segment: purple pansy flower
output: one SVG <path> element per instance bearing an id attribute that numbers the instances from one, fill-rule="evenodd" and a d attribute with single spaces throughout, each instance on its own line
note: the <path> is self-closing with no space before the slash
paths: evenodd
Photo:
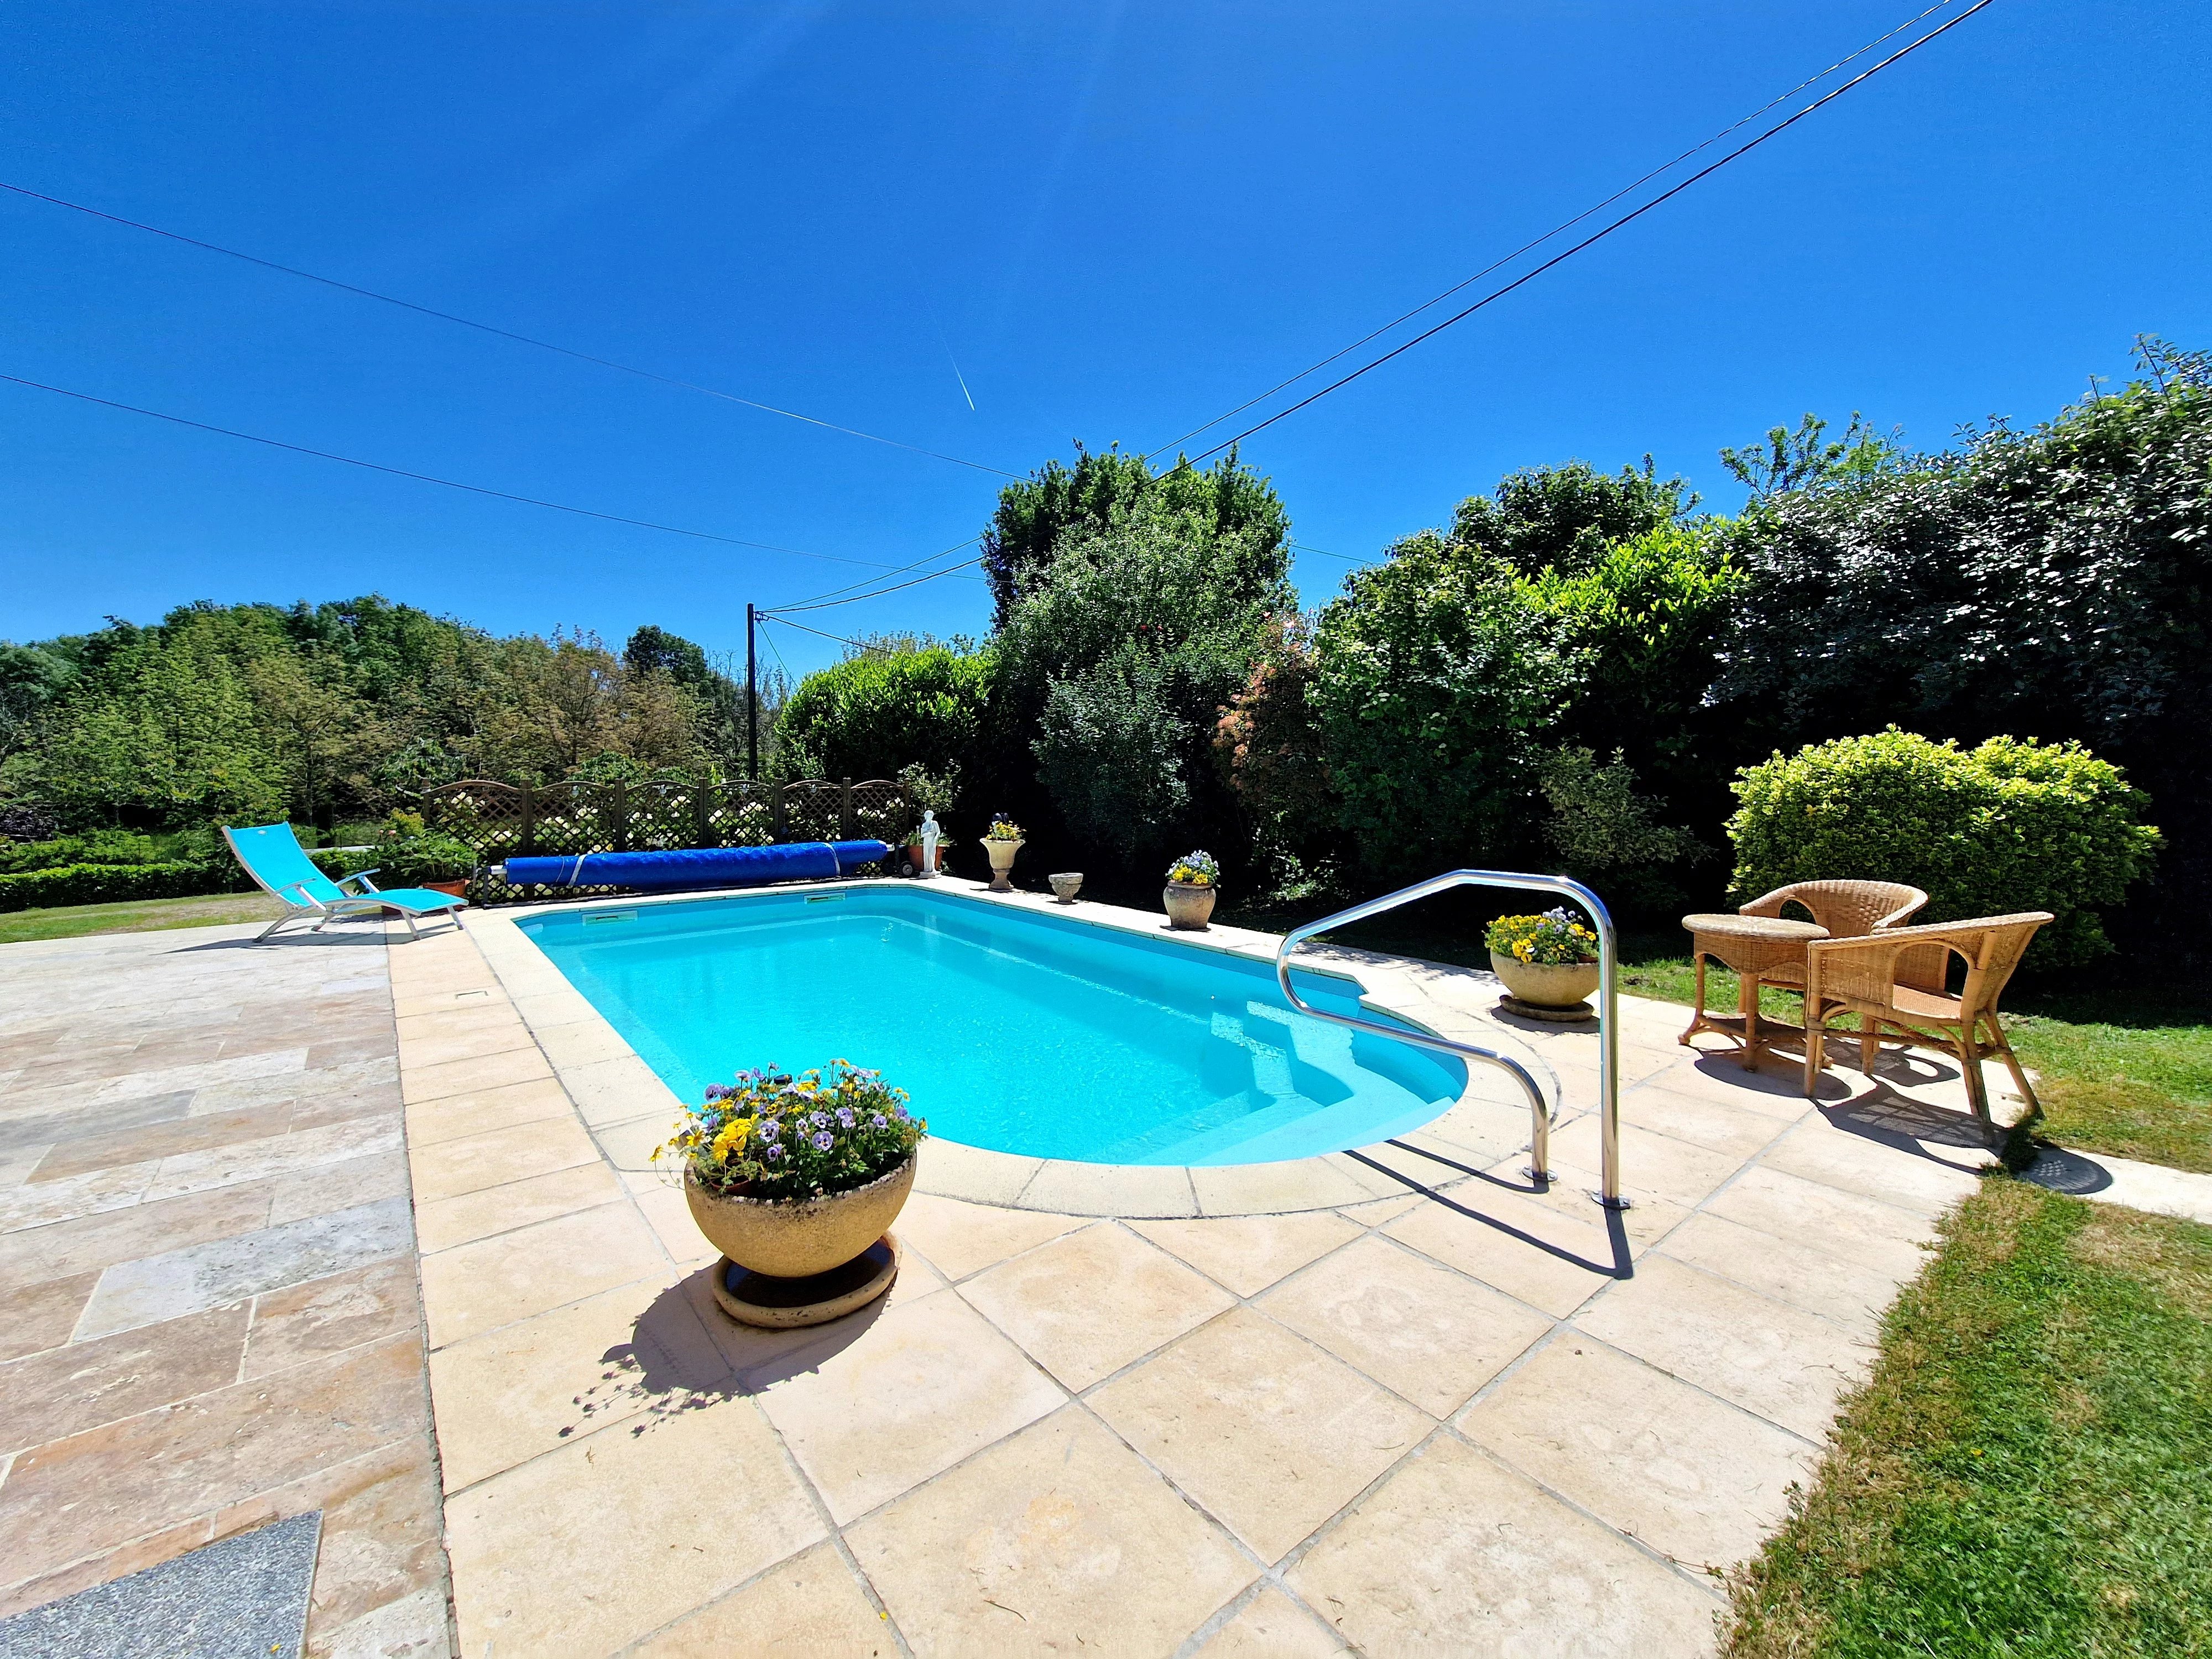
<path id="1" fill-rule="evenodd" d="M 855 1121 L 855 1115 L 850 1107 L 839 1107 L 836 1115 L 841 1127 L 851 1128 Z"/>
<path id="2" fill-rule="evenodd" d="M 833 1138 L 827 1131 L 816 1133 L 811 1143 L 817 1150 L 824 1151 L 830 1150 L 833 1144 Z"/>

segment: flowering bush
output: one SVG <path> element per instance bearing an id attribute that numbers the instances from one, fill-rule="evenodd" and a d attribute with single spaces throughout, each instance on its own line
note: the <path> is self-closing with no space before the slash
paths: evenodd
<path id="1" fill-rule="evenodd" d="M 1174 861 L 1167 872 L 1167 879 L 1176 884 L 1200 886 L 1213 886 L 1218 884 L 1219 866 L 1212 854 L 1203 850 L 1195 850 Z"/>
<path id="2" fill-rule="evenodd" d="M 986 839 L 997 842 L 1020 842 L 1025 839 L 1022 827 L 1002 813 L 994 813 Z"/>
<path id="3" fill-rule="evenodd" d="M 1500 956 L 1508 956 L 1527 963 L 1540 965 L 1574 965 L 1598 961 L 1598 938 L 1593 930 L 1575 920 L 1564 906 L 1540 915 L 1502 917 L 1492 921 L 1486 934 L 1486 948 Z"/>
<path id="4" fill-rule="evenodd" d="M 654 1152 L 680 1152 L 693 1177 L 714 1194 L 766 1200 L 803 1200 L 858 1188 L 888 1173 L 910 1156 L 926 1133 L 926 1121 L 907 1113 L 905 1092 L 884 1084 L 879 1074 L 837 1060 L 826 1083 L 818 1069 L 794 1076 L 769 1070 L 742 1072 L 731 1085 L 709 1085 L 703 1104 L 689 1107 L 674 1135 Z"/>

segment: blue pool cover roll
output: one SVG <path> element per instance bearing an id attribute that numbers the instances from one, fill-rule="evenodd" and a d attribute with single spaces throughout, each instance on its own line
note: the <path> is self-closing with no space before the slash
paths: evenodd
<path id="1" fill-rule="evenodd" d="M 891 848 L 880 840 L 862 840 L 751 847 L 514 858 L 505 860 L 505 880 L 513 885 L 617 887 L 644 890 L 730 886 L 785 880 L 830 878 L 888 855 Z"/>

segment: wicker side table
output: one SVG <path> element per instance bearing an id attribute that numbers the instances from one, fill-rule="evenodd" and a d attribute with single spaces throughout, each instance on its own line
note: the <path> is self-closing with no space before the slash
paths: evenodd
<path id="1" fill-rule="evenodd" d="M 1796 964 L 1802 985 L 1808 941 L 1829 937 L 1828 930 L 1814 923 L 1730 913 L 1699 913 L 1683 917 L 1682 925 L 1692 933 L 1697 1005 L 1694 1018 L 1678 1041 L 1686 1046 L 1699 1031 L 1713 1031 L 1735 1039 L 1741 1045 L 1741 1060 L 1749 1069 L 1757 1069 L 1761 1050 L 1777 1036 L 1802 1036 L 1800 1028 L 1776 1022 L 1762 1024 L 1759 1011 L 1759 993 L 1767 970 L 1786 964 Z M 1739 975 L 1741 981 L 1740 1012 L 1735 1017 L 1708 1015 L 1704 1003 L 1707 957 L 1716 958 Z"/>

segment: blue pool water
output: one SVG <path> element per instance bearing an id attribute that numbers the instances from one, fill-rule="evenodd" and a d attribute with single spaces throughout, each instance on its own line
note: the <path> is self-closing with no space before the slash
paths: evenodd
<path id="1" fill-rule="evenodd" d="M 884 1072 L 943 1139 L 1011 1153 L 1111 1164 L 1229 1164 L 1291 1158 L 1364 1145 L 1428 1122 L 1460 1097 L 1467 1075 L 1459 1060 L 1299 1015 L 1282 1000 L 1270 966 L 1172 942 L 913 887 L 868 886 L 826 894 L 795 892 L 550 913 L 523 921 L 523 930 L 682 1099 L 699 1100 L 706 1085 L 757 1066 L 802 1071 L 840 1058 Z M 1319 1007 L 1355 1012 L 1356 992 L 1341 978 L 1299 973 L 1299 994 Z"/>

